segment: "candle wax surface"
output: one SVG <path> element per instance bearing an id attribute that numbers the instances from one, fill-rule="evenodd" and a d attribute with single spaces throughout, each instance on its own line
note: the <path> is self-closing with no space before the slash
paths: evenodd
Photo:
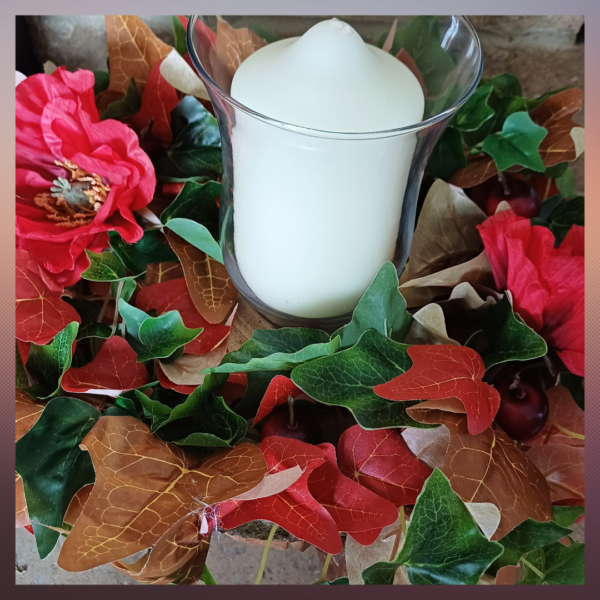
<path id="1" fill-rule="evenodd" d="M 355 140 L 336 135 L 313 135 L 286 130 L 236 109 L 232 132 L 233 172 L 234 240 L 239 271 L 254 294 L 269 307 L 297 317 L 320 318 L 342 315 L 353 309 L 383 263 L 394 256 L 405 189 L 416 142 L 415 133 Z M 233 79 L 230 96 L 252 110 L 285 123 L 328 132 L 349 133 L 379 132 L 415 124 L 423 120 L 424 98 L 420 84 L 410 70 L 396 58 L 368 44 L 348 25 L 336 19 L 315 25 L 301 37 L 279 41 L 259 49 L 241 64 Z"/>

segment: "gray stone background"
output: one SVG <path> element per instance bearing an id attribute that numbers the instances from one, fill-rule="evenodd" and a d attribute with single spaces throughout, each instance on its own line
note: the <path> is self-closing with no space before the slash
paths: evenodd
<path id="1" fill-rule="evenodd" d="M 584 45 L 575 42 L 583 23 L 583 16 L 473 16 L 472 20 L 482 41 L 485 61 L 484 77 L 511 71 L 521 79 L 525 96 L 535 96 L 550 90 L 565 87 L 584 87 Z M 49 60 L 73 70 L 77 68 L 106 69 L 107 45 L 103 16 L 29 16 L 27 20 L 38 59 L 42 62 Z M 56 566 L 58 548 L 43 562 L 38 557 L 33 536 L 22 529 L 16 531 L 16 584 L 137 584 L 108 565 L 83 573 L 66 573 Z M 212 541 L 207 563 L 217 582 L 233 584 L 251 584 L 255 579 L 263 548 L 237 541 L 223 534 L 216 534 Z M 263 584 L 310 584 L 319 577 L 321 566 L 316 550 L 312 547 L 303 552 L 290 548 L 286 550 L 271 549 L 263 579 Z M 269 22 L 280 30 L 287 28 L 294 34 L 317 21 L 308 17 L 264 17 L 259 20 L 268 29 Z M 142 16 L 146 23 L 167 43 L 173 43 L 171 16 Z M 583 156 L 574 165 L 577 191 L 584 192 Z M 364 17 L 370 21 L 376 34 L 389 27 L 389 18 Z M 249 17 L 226 17 L 233 24 L 247 22 Z M 583 125 L 582 111 L 575 119 Z M 350 22 L 356 17 L 341 18 Z"/>

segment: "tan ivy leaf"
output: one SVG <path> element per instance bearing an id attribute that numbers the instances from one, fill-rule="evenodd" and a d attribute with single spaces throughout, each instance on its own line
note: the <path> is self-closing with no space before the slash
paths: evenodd
<path id="1" fill-rule="evenodd" d="M 179 258 L 183 267 L 184 275 L 194 306 L 209 323 L 220 323 L 225 320 L 234 304 L 237 297 L 237 292 L 224 265 L 213 259 L 193 246 L 171 231 L 165 231 L 166 236 L 173 250 Z"/>
<path id="2" fill-rule="evenodd" d="M 83 440 L 81 447 L 89 451 L 96 473 L 96 482 L 82 513 L 69 535 L 58 558 L 59 566 L 68 571 L 83 571 L 105 563 L 116 561 L 153 546 L 167 530 L 179 520 L 203 506 L 224 501 L 251 489 L 262 481 L 267 471 L 265 460 L 258 447 L 248 444 L 239 444 L 234 448 L 217 452 L 204 461 L 175 445 L 166 443 L 153 436 L 148 426 L 133 417 L 102 417 Z"/>
<path id="3" fill-rule="evenodd" d="M 140 94 L 142 93 L 151 71 L 155 64 L 169 54 L 174 49 L 158 39 L 146 24 L 138 16 L 126 15 L 106 15 L 105 20 L 108 43 L 108 53 L 110 68 L 110 80 L 108 91 L 118 93 L 125 94 L 131 77 L 135 80 Z"/>
<path id="4" fill-rule="evenodd" d="M 73 526 L 81 514 L 95 484 L 89 484 L 79 490 L 72 499 L 63 518 L 63 521 Z"/>
<path id="5" fill-rule="evenodd" d="M 404 343 L 411 344 L 418 344 L 433 345 L 437 344 L 460 345 L 456 341 L 448 337 L 444 313 L 439 304 L 432 303 L 425 306 L 415 313 L 411 322 L 411 326 L 405 338 Z"/>
<path id="6" fill-rule="evenodd" d="M 15 505 L 16 519 L 16 528 L 24 527 L 30 524 L 30 521 L 28 515 L 23 485 L 23 481 L 19 474 L 15 472 L 15 481 L 16 501 Z"/>
<path id="7" fill-rule="evenodd" d="M 487 180 L 498 173 L 497 167 L 493 158 L 486 154 L 479 154 L 469 158 L 466 166 L 459 169 L 451 176 L 449 183 L 460 188 L 470 188 Z"/>
<path id="8" fill-rule="evenodd" d="M 466 414 L 456 398 L 434 401 L 427 401 L 407 409 L 410 416 L 417 421 L 425 423 L 440 423 L 446 426 L 450 434 L 450 440 L 442 471 L 449 478 L 452 488 L 465 502 L 492 503 L 500 510 L 501 516 L 500 524 L 492 538 L 497 541 L 529 517 L 537 521 L 553 520 L 550 499 L 550 492 L 544 476 L 504 432 L 490 428 L 475 436 L 468 434 Z"/>
<path id="9" fill-rule="evenodd" d="M 164 262 L 160 263 L 148 263 L 144 283 L 146 287 L 154 284 L 181 278 L 184 276 L 182 267 L 180 262 Z"/>
<path id="10" fill-rule="evenodd" d="M 35 402 L 31 397 L 21 390 L 16 389 L 16 401 L 15 424 L 15 441 L 17 441 L 31 429 L 40 416 L 44 408 L 44 404 Z"/>
<path id="11" fill-rule="evenodd" d="M 401 283 L 422 277 L 468 261 L 481 252 L 483 243 L 476 227 L 488 217 L 462 190 L 441 180 L 436 180 L 426 196 L 413 237 L 408 263 L 400 279 Z"/>
<path id="12" fill-rule="evenodd" d="M 174 361 L 167 363 L 161 363 L 161 369 L 169 380 L 176 385 L 186 385 L 195 386 L 200 385 L 204 382 L 205 374 L 198 374 L 204 369 L 218 366 L 227 352 L 227 344 L 222 344 L 210 352 L 200 355 L 185 354 Z"/>

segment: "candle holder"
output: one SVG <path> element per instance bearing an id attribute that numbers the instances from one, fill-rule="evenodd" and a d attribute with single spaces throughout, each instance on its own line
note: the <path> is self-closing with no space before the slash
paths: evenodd
<path id="1" fill-rule="evenodd" d="M 218 17 L 192 16 L 187 28 L 187 46 L 192 63 L 206 85 L 220 127 L 223 159 L 223 183 L 220 201 L 221 243 L 225 265 L 237 289 L 259 312 L 276 325 L 313 327 L 332 330 L 348 321 L 359 299 L 385 260 L 391 260 L 400 274 L 406 263 L 412 240 L 419 190 L 427 160 L 450 119 L 477 88 L 483 65 L 481 46 L 473 26 L 464 16 L 445 16 L 422 18 L 424 30 L 420 35 L 404 35 L 406 47 L 390 49 L 419 78 L 425 99 L 424 120 L 412 125 L 384 131 L 343 133 L 312 129 L 281 121 L 247 108 L 230 96 L 232 76 L 242 57 L 245 42 L 230 53 L 216 52 L 220 41 L 213 36 L 219 26 Z M 324 17 L 232 17 L 227 20 L 234 27 L 283 38 L 301 35 Z M 343 17 L 367 43 L 381 46 L 396 18 L 398 30 L 410 23 L 413 17 Z M 247 45 L 257 41 L 248 33 Z"/>

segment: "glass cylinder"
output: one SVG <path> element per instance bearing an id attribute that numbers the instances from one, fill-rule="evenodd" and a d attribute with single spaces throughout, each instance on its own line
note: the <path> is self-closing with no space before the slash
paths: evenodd
<path id="1" fill-rule="evenodd" d="M 250 109 L 230 97 L 231 81 L 244 44 L 231 53 L 218 52 L 219 18 L 193 16 L 188 23 L 187 41 L 190 58 L 208 90 L 220 128 L 223 156 L 223 186 L 220 200 L 221 242 L 225 265 L 238 291 L 262 314 L 276 325 L 314 327 L 331 330 L 345 323 L 384 261 L 392 260 L 400 275 L 408 258 L 414 228 L 418 194 L 428 157 L 452 116 L 477 88 L 483 65 L 480 42 L 469 20 L 461 16 L 417 17 L 343 17 L 366 42 L 389 48 L 419 78 L 425 99 L 424 120 L 409 126 L 383 131 L 344 133 L 312 129 L 280 121 Z M 247 41 L 256 40 L 251 31 L 281 38 L 302 35 L 308 28 L 328 17 L 232 17 L 227 20 L 236 29 L 248 27 Z M 399 34 L 387 36 L 394 23 Z"/>

